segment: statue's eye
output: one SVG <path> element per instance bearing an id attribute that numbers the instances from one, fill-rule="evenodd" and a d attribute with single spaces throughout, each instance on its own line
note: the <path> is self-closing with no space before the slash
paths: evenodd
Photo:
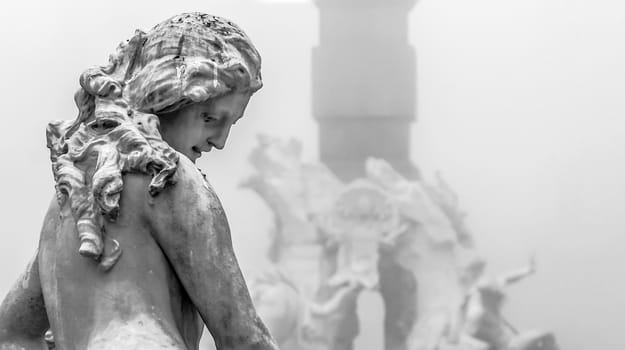
<path id="1" fill-rule="evenodd" d="M 215 116 L 211 115 L 207 112 L 203 112 L 202 111 L 201 116 L 204 121 L 204 122 L 209 123 L 216 121 L 217 119 Z"/>

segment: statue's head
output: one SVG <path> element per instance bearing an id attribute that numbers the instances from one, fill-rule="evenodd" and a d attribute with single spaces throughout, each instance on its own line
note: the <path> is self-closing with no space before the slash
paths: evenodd
<path id="1" fill-rule="evenodd" d="M 199 13 L 189 13 L 175 16 L 157 25 L 148 32 L 137 30 L 133 37 L 120 44 L 115 53 L 111 55 L 107 66 L 90 68 L 81 74 L 80 82 L 81 87 L 74 97 L 79 110 L 76 120 L 49 123 L 48 140 L 59 199 L 62 203 L 69 198 L 81 240 L 80 254 L 102 260 L 103 244 L 101 234 L 104 219 L 115 220 L 119 206 L 119 195 L 123 188 L 122 175 L 127 172 L 141 172 L 152 176 L 149 192 L 154 195 L 171 182 L 176 170 L 179 152 L 194 162 L 206 150 L 223 147 L 230 128 L 242 115 L 251 95 L 262 86 L 260 71 L 260 56 L 244 32 L 232 22 L 222 18 Z"/>
<path id="2" fill-rule="evenodd" d="M 117 53 L 111 59 L 112 66 L 90 69 L 81 76 L 81 86 L 93 95 L 109 92 L 107 97 L 120 98 L 134 111 L 156 115 L 160 118 L 160 132 L 163 139 L 172 147 L 194 161 L 204 152 L 214 147 L 219 149 L 223 148 L 231 126 L 242 116 L 251 95 L 263 86 L 260 71 L 260 56 L 247 36 L 239 27 L 226 19 L 199 13 L 188 13 L 175 16 L 157 25 L 146 33 L 138 30 L 133 37 L 120 45 Z"/>
<path id="3" fill-rule="evenodd" d="M 126 83 L 124 93 L 133 107 L 137 110 L 159 116 L 161 136 L 172 147 L 194 161 L 204 152 L 210 151 L 213 147 L 220 149 L 224 147 L 231 126 L 242 116 L 251 95 L 262 86 L 260 71 L 260 56 L 249 39 L 241 29 L 231 22 L 222 18 L 198 13 L 192 13 L 175 16 L 156 26 L 146 34 L 139 32 L 134 36 L 143 43 L 136 53 L 136 64 Z"/>

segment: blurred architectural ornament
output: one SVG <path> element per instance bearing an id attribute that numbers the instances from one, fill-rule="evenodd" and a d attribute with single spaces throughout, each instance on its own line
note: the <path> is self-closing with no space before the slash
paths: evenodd
<path id="1" fill-rule="evenodd" d="M 557 349 L 553 335 L 546 332 L 518 332 L 501 316 L 500 308 L 506 286 L 534 272 L 532 267 L 491 280 L 483 276 L 484 262 L 475 249 L 456 195 L 439 175 L 436 186 L 405 178 L 384 160 L 370 159 L 365 163 L 366 177 L 345 184 L 337 179 L 324 165 L 301 161 L 301 144 L 294 140 L 285 141 L 262 135 L 250 158 L 257 172 L 242 183 L 257 192 L 274 211 L 275 221 L 268 257 L 273 264 L 271 268 L 253 280 L 250 287 L 260 314 L 284 350 L 314 349 L 333 350 L 353 349 L 353 342 L 359 331 L 357 298 L 364 289 L 378 290 L 385 302 L 385 349 L 427 350 L 476 349 L 510 350 Z"/>

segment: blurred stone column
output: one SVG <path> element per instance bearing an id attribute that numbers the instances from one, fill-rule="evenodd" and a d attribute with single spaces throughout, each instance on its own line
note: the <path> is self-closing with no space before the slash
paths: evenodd
<path id="1" fill-rule="evenodd" d="M 313 94 L 312 98 L 313 114 L 319 125 L 320 158 L 337 176 L 346 181 L 363 176 L 365 160 L 369 157 L 383 158 L 406 177 L 414 179 L 419 177 L 417 169 L 412 163 L 410 157 L 410 144 L 411 124 L 415 120 L 416 100 L 416 57 L 414 48 L 408 42 L 408 15 L 417 0 L 314 0 L 319 10 L 320 26 L 319 45 L 313 49 L 312 68 Z M 385 350 L 405 350 L 407 338 L 416 319 L 417 282 L 412 272 L 396 264 L 393 254 L 381 254 L 379 263 L 380 289 L 385 309 L 384 332 Z M 345 348 L 352 348 L 353 344 L 346 344 Z"/>
<path id="2" fill-rule="evenodd" d="M 312 100 L 314 116 L 319 123 L 320 137 L 320 159 L 345 181 L 364 175 L 364 162 L 367 157 L 385 158 L 391 165 L 409 178 L 414 178 L 419 175 L 410 160 L 410 135 L 411 123 L 415 120 L 416 92 L 416 62 L 415 51 L 408 41 L 408 15 L 417 0 L 314 0 L 319 9 L 320 25 L 319 45 L 313 49 L 312 70 L 313 92 Z"/>

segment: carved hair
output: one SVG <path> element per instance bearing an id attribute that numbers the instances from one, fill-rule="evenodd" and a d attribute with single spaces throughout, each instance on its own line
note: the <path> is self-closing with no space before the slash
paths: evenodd
<path id="1" fill-rule="evenodd" d="M 137 30 L 132 38 L 120 44 L 106 66 L 87 69 L 80 77 L 80 88 L 74 96 L 79 112 L 76 120 L 51 122 L 47 129 L 47 143 L 50 153 L 58 200 L 61 206 L 68 202 L 75 220 L 80 241 L 79 254 L 96 259 L 105 271 L 114 265 L 121 253 L 118 243 L 112 239 L 113 247 L 105 251 L 104 220 L 114 221 L 118 216 L 120 195 L 123 189 L 123 174 L 130 172 L 147 174 L 152 177 L 148 192 L 154 197 L 166 186 L 173 183 L 172 178 L 177 168 L 178 154 L 160 136 L 158 114 L 171 112 L 193 103 L 203 102 L 234 91 L 252 93 L 261 88 L 260 56 L 244 32 L 234 24 L 222 18 L 199 13 L 190 13 L 175 16 L 157 25 L 147 33 Z"/>

